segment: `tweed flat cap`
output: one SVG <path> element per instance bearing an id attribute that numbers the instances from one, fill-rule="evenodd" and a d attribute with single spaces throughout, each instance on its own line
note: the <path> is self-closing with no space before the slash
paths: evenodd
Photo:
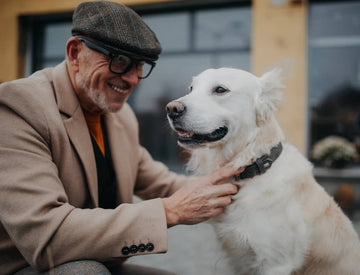
<path id="1" fill-rule="evenodd" d="M 155 34 L 136 12 L 122 4 L 104 0 L 102 1 L 84 2 L 78 5 L 73 14 L 73 20 L 72 35 L 75 36 L 77 35 L 86 37 L 99 42 L 111 51 L 124 51 L 153 60 L 157 60 L 162 48 Z"/>

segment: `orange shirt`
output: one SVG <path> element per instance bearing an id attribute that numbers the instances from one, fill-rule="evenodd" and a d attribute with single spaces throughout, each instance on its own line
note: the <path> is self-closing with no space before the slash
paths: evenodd
<path id="1" fill-rule="evenodd" d="M 105 152 L 104 139 L 101 124 L 101 115 L 99 114 L 92 114 L 85 111 L 84 112 L 85 118 L 90 132 L 97 144 L 103 155 L 105 156 Z"/>

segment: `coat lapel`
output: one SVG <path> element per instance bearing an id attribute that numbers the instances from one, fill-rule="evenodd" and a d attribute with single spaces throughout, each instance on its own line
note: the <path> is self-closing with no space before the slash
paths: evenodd
<path id="1" fill-rule="evenodd" d="M 124 130 L 124 126 L 118 120 L 114 118 L 114 114 L 109 113 L 105 115 L 105 120 L 108 136 L 108 140 L 110 145 L 111 155 L 117 180 L 118 203 L 131 203 L 133 196 L 133 183 L 137 175 L 132 175 L 133 171 L 129 157 L 131 157 L 130 147 L 126 138 Z"/>
<path id="2" fill-rule="evenodd" d="M 85 118 L 67 72 L 66 63 L 64 62 L 55 67 L 53 74 L 54 88 L 58 104 L 59 110 L 62 115 L 65 128 L 72 143 L 81 161 L 84 168 L 86 178 L 89 188 L 90 193 L 94 206 L 98 207 L 98 191 L 97 178 L 96 165 L 91 139 Z"/>

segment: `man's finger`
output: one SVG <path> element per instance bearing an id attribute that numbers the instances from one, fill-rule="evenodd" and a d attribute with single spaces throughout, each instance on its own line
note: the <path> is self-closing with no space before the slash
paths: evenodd
<path id="1" fill-rule="evenodd" d="M 231 167 L 224 167 L 217 170 L 208 176 L 212 177 L 211 178 L 211 181 L 214 185 L 219 183 L 220 182 L 244 171 L 244 168 L 235 169 Z"/>
<path id="2" fill-rule="evenodd" d="M 217 198 L 215 204 L 216 202 L 216 208 L 223 208 L 231 204 L 232 200 L 231 196 L 225 196 L 223 197 Z"/>
<path id="3" fill-rule="evenodd" d="M 229 183 L 225 183 L 223 184 L 214 186 L 213 188 L 216 188 L 216 194 L 219 196 L 217 197 L 233 195 L 237 194 L 238 190 L 238 187 L 236 185 Z"/>

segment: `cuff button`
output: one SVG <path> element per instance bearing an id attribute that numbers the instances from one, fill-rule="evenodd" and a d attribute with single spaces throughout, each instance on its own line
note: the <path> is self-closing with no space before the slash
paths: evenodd
<path id="1" fill-rule="evenodd" d="M 139 249 L 137 245 L 131 245 L 129 249 L 132 254 L 133 254 L 137 253 Z"/>
<path id="2" fill-rule="evenodd" d="M 154 250 L 154 245 L 152 243 L 148 243 L 146 246 L 146 250 L 150 252 Z"/>
<path id="3" fill-rule="evenodd" d="M 139 252 L 145 252 L 146 251 L 146 247 L 145 244 L 139 244 L 138 246 Z"/>
<path id="4" fill-rule="evenodd" d="M 123 255 L 127 255 L 131 252 L 130 251 L 129 247 L 125 246 L 126 247 L 123 247 L 121 251 Z"/>

